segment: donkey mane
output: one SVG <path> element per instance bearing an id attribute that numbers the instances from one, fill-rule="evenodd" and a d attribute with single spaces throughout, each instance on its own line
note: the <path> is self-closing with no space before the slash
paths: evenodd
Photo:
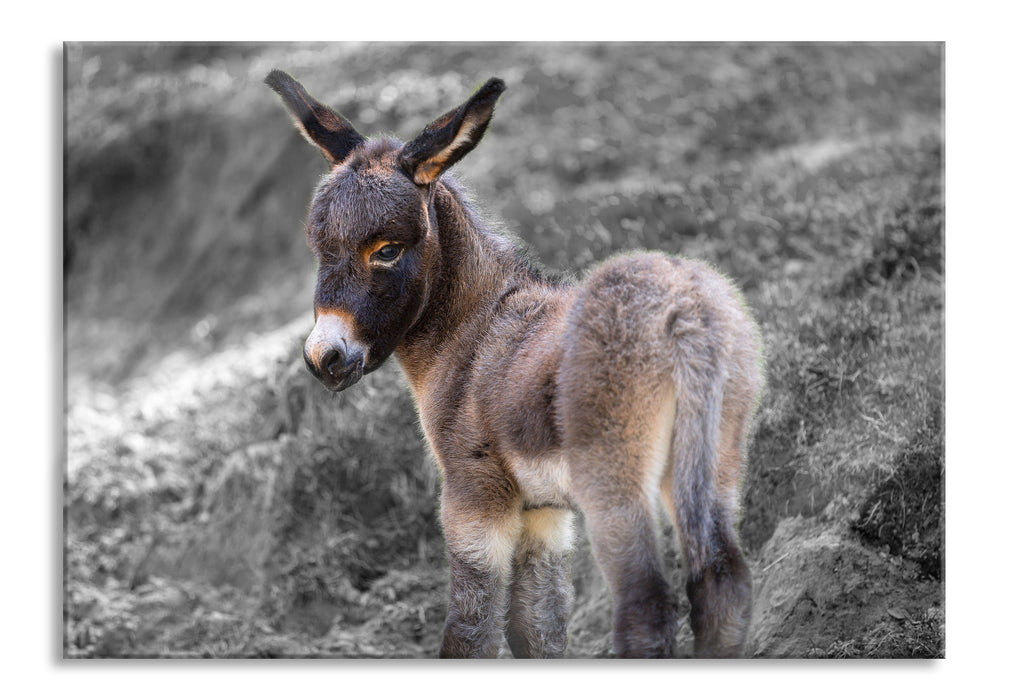
<path id="1" fill-rule="evenodd" d="M 574 283 L 563 276 L 547 274 L 521 241 L 486 221 L 461 184 L 449 173 L 445 173 L 435 186 L 434 204 L 441 247 L 442 273 L 427 305 L 430 309 L 418 322 L 407 338 L 407 343 L 413 335 L 434 335 L 439 338 L 454 331 L 458 323 L 480 319 L 485 320 L 514 293 L 529 286 L 566 287 Z M 458 294 L 459 289 L 466 289 L 464 297 Z M 461 309 L 452 310 L 462 303 Z"/>

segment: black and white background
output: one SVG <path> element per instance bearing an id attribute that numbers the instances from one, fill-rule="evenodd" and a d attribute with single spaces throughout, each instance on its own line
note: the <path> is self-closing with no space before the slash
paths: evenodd
<path id="1" fill-rule="evenodd" d="M 768 386 L 755 428 L 740 528 L 756 584 L 750 655 L 795 658 L 931 658 L 945 655 L 944 480 L 945 471 L 943 46 L 938 43 L 607 43 L 67 44 L 64 48 L 65 141 L 63 270 L 66 359 L 66 459 L 63 653 L 68 657 L 427 657 L 435 654 L 444 617 L 447 574 L 437 520 L 437 475 L 424 448 L 405 385 L 393 363 L 344 394 L 330 395 L 305 372 L 300 347 L 311 326 L 313 266 L 301 226 L 312 189 L 326 163 L 298 134 L 263 78 L 274 66 L 288 71 L 367 134 L 394 133 L 407 139 L 494 74 L 508 82 L 491 130 L 478 149 L 454 169 L 488 217 L 515 233 L 546 268 L 581 272 L 613 253 L 644 247 L 707 260 L 736 279 L 764 332 Z M 570 629 L 570 657 L 608 656 L 610 603 L 583 536 L 575 563 L 577 601 Z M 668 527 L 667 565 L 677 591 L 685 583 Z M 683 624 L 679 647 L 690 652 L 689 624 Z"/>

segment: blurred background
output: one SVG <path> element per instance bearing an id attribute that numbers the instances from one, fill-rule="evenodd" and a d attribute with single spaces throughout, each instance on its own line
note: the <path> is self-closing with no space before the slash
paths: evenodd
<path id="1" fill-rule="evenodd" d="M 325 160 L 298 133 L 263 78 L 273 67 L 288 71 L 367 134 L 413 135 L 493 75 L 509 83 L 480 148 L 453 169 L 488 218 L 521 238 L 545 269 L 581 272 L 611 254 L 642 247 L 706 260 L 736 279 L 764 332 L 768 383 L 755 430 L 739 528 L 754 577 L 754 614 L 749 652 L 760 657 L 932 657 L 944 654 L 944 348 L 943 53 L 939 44 L 230 44 L 65 44 L 64 261 L 67 435 L 64 518 L 64 655 L 71 657 L 259 656 L 424 657 L 436 655 L 445 612 L 447 571 L 437 516 L 438 476 L 425 448 L 403 379 L 393 362 L 342 394 L 329 394 L 303 369 L 301 345 L 311 328 L 314 267 L 302 225 Z M 573 562 L 577 597 L 570 632 L 569 656 L 609 656 L 610 600 L 582 536 Z M 666 526 L 666 561 L 685 619 L 688 609 L 672 530 Z M 679 650 L 691 652 L 689 624 L 682 624 Z"/>

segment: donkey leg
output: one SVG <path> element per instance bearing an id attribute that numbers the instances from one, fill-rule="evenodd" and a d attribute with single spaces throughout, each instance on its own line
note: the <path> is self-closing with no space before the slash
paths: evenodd
<path id="1" fill-rule="evenodd" d="M 662 573 L 651 513 L 639 504 L 627 504 L 585 514 L 593 553 L 603 572 L 614 600 L 613 646 L 616 656 L 624 658 L 662 658 L 675 656 L 675 638 L 678 624 L 676 607 L 671 588 Z"/>
<path id="2" fill-rule="evenodd" d="M 444 658 L 492 658 L 498 655 L 502 640 L 512 560 L 521 529 L 521 509 L 517 499 L 474 498 L 474 491 L 453 494 L 450 481 L 446 481 L 442 502 L 442 517 L 450 568 L 450 601 L 440 654 Z"/>
<path id="3" fill-rule="evenodd" d="M 735 497 L 727 490 L 720 493 L 714 505 L 705 506 L 682 497 L 674 503 L 672 487 L 664 483 L 663 494 L 678 531 L 688 573 L 687 592 L 691 606 L 690 621 L 694 636 L 694 657 L 734 657 L 743 654 L 751 611 L 751 576 L 739 545 L 735 527 Z M 703 530 L 695 526 L 705 520 L 712 526 Z M 715 512 L 706 515 L 699 512 L 702 507 L 708 507 Z"/>
<path id="4" fill-rule="evenodd" d="M 603 573 L 614 601 L 613 648 L 618 657 L 648 658 L 671 657 L 675 655 L 675 639 L 678 623 L 676 606 L 671 588 L 662 571 L 651 499 L 643 493 L 637 494 L 618 488 L 582 490 L 575 495 L 584 514 L 593 554 Z"/>
<path id="5" fill-rule="evenodd" d="M 594 556 L 602 571 L 614 601 L 613 651 L 620 657 L 674 657 L 678 622 L 674 596 L 663 572 L 657 540 L 656 510 L 659 482 L 668 457 L 674 405 L 672 392 L 636 393 L 629 390 L 586 396 L 573 387 L 568 395 L 568 433 L 572 497 L 584 515 Z M 586 382 L 582 386 L 611 387 L 616 381 Z"/>
<path id="6" fill-rule="evenodd" d="M 695 657 L 736 657 L 743 653 L 751 611 L 751 579 L 749 571 L 733 533 L 727 532 L 720 538 L 719 547 L 720 553 L 715 559 L 702 566 L 699 572 L 690 574 L 687 585 L 687 592 L 691 605 L 690 619 L 695 638 L 694 649 Z"/>
<path id="7" fill-rule="evenodd" d="M 573 601 L 573 587 L 570 581 L 568 558 L 572 545 L 572 525 L 573 515 L 570 510 L 549 507 L 523 511 L 523 531 L 515 554 L 509 618 L 507 628 L 507 640 L 515 658 L 555 658 L 563 656 L 567 643 L 567 625 Z"/>

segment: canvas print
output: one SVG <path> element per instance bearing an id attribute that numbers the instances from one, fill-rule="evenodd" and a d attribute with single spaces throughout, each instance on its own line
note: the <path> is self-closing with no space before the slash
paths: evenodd
<path id="1" fill-rule="evenodd" d="M 68 658 L 739 658 L 937 658 L 945 655 L 944 530 L 944 55 L 938 43 L 493 43 L 165 44 L 69 43 L 64 46 L 64 278 L 66 441 L 63 517 L 63 655 Z"/>

